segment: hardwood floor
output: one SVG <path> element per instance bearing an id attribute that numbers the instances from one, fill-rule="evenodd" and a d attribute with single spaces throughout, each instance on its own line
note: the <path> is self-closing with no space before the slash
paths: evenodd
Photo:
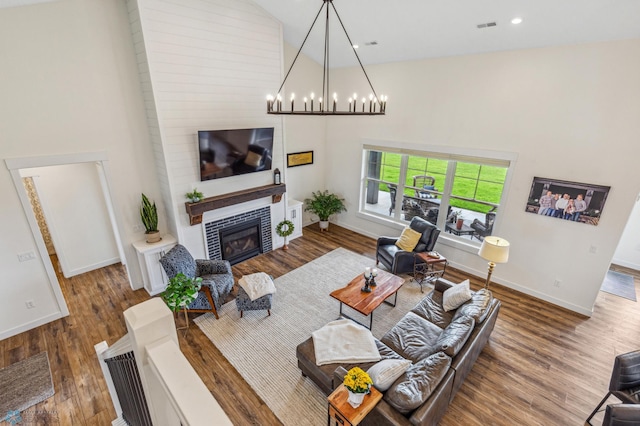
<path id="1" fill-rule="evenodd" d="M 640 310 L 636 302 L 600 292 L 591 319 L 492 283 L 491 289 L 502 302 L 502 308 L 490 340 L 442 420 L 441 425 L 549 425 L 580 425 L 606 392 L 614 355 L 640 348 Z M 108 425 L 115 416 L 93 346 L 104 339 L 110 346 L 126 332 L 122 311 L 149 298 L 145 290 L 131 290 L 123 267 L 112 266 L 69 279 L 59 278 L 71 313 L 68 317 L 4 340 L 0 341 L 0 368 L 41 352 L 48 351 L 56 393 L 52 398 L 27 410 L 38 414 L 30 424 L 55 425 Z M 182 350 L 232 421 L 239 425 L 279 425 L 279 421 L 199 329 L 193 324 L 185 337 L 179 335 Z M 369 257 L 375 258 L 375 241 L 332 224 L 330 232 L 320 233 L 316 224 L 304 229 L 304 237 L 291 241 L 287 252 L 279 250 L 251 259 L 233 267 L 235 278 L 261 270 L 278 277 L 340 246 Z M 485 281 L 448 267 L 446 277 L 457 282 L 469 277 L 475 290 Z M 636 288 L 640 282 L 639 272 L 617 267 L 617 270 L 634 275 Z"/>

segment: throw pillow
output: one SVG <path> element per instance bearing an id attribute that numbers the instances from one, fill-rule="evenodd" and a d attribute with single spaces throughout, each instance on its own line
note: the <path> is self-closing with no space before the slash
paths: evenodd
<path id="1" fill-rule="evenodd" d="M 395 245 L 401 249 L 410 252 L 415 248 L 421 238 L 421 234 L 408 227 L 403 230 L 401 235 L 397 241 Z"/>
<path id="2" fill-rule="evenodd" d="M 370 368 L 367 371 L 373 382 L 373 386 L 379 391 L 384 392 L 408 369 L 411 364 L 410 360 L 386 359 L 377 363 Z"/>
<path id="3" fill-rule="evenodd" d="M 424 403 L 436 389 L 444 377 L 450 369 L 451 359 L 442 352 L 438 352 L 410 366 L 405 373 L 399 378 L 396 381 L 384 395 L 384 400 L 401 413 L 407 415 Z"/>
<path id="4" fill-rule="evenodd" d="M 257 167 L 261 164 L 262 157 L 261 155 L 255 152 L 251 151 L 249 151 L 244 161 L 246 165 L 253 167 Z"/>
<path id="5" fill-rule="evenodd" d="M 448 289 L 443 293 L 443 307 L 445 311 L 450 311 L 456 309 L 461 305 L 471 299 L 472 295 L 470 291 L 469 285 L 469 281 L 468 279 L 456 285 L 455 285 Z"/>

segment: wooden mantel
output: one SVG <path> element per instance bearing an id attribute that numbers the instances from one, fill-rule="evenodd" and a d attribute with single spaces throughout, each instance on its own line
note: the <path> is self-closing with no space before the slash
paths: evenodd
<path id="1" fill-rule="evenodd" d="M 286 191 L 286 184 L 277 185 L 271 184 L 269 185 L 243 190 L 206 198 L 199 202 L 195 203 L 185 202 L 186 210 L 189 216 L 191 225 L 202 224 L 202 217 L 204 212 L 229 206 L 270 196 L 272 197 L 272 203 L 276 203 L 280 201 L 283 195 Z"/>

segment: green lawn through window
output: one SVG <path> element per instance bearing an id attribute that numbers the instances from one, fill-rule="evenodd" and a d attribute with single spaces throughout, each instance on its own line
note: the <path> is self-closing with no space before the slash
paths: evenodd
<path id="1" fill-rule="evenodd" d="M 455 208 L 463 209 L 485 213 L 491 210 L 492 206 L 454 198 L 459 197 L 496 204 L 500 202 L 506 176 L 507 168 L 461 162 L 457 162 L 450 203 Z M 413 186 L 413 176 L 427 175 L 435 178 L 435 190 L 443 191 L 448 161 L 438 159 L 415 156 L 410 156 L 408 160 L 407 176 L 405 186 Z M 383 153 L 381 163 L 381 180 L 395 183 L 399 181 L 402 154 Z M 414 189 L 405 188 L 405 195 L 414 196 Z M 380 191 L 389 192 L 387 184 L 380 184 Z"/>

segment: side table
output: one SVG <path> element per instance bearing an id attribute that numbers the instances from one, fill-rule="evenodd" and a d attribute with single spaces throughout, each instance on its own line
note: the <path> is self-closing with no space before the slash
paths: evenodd
<path id="1" fill-rule="evenodd" d="M 370 388 L 370 393 L 366 395 L 362 403 L 358 408 L 354 408 L 347 402 L 348 398 L 348 391 L 344 385 L 340 385 L 328 398 L 328 425 L 331 426 L 333 419 L 334 425 L 347 426 L 354 426 L 358 425 L 382 398 L 382 393 L 373 387 Z"/>
<path id="2" fill-rule="evenodd" d="M 417 281 L 420 286 L 421 292 L 423 292 L 423 284 L 426 280 L 427 283 L 444 276 L 448 262 L 446 258 L 438 253 L 434 252 L 421 252 L 414 254 L 414 263 L 413 278 Z M 437 268 L 435 266 L 437 265 L 441 265 Z"/>

